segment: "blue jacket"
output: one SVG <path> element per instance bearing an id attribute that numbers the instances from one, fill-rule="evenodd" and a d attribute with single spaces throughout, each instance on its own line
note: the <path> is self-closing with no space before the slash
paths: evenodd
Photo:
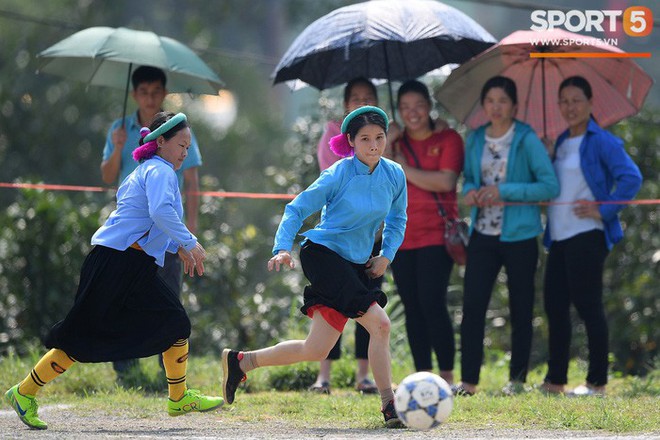
<path id="1" fill-rule="evenodd" d="M 543 144 L 529 125 L 516 120 L 513 139 L 508 158 L 506 181 L 498 185 L 501 199 L 505 202 L 537 202 L 551 199 L 559 195 L 559 185 L 551 161 Z M 531 204 L 521 204 L 504 206 L 502 230 L 499 240 L 507 242 L 519 241 L 535 237 L 543 231 L 540 213 L 540 206 Z M 463 196 L 473 190 L 478 190 L 481 186 L 481 162 L 485 141 L 485 132 L 490 123 L 478 128 L 467 137 L 464 173 Z M 474 205 L 471 210 L 470 234 L 476 223 L 478 208 Z"/>
<path id="2" fill-rule="evenodd" d="M 599 126 L 594 120 L 590 119 L 587 129 L 579 149 L 580 165 L 586 181 L 596 200 L 603 201 L 632 200 L 640 189 L 642 182 L 642 176 L 639 169 L 626 152 L 622 140 Z M 605 236 L 608 249 L 623 238 L 623 231 L 617 214 L 626 205 L 618 204 L 602 204 L 599 208 L 603 223 Z M 547 224 L 543 241 L 545 246 L 549 248 L 552 239 L 549 226 Z M 567 130 L 558 137 L 555 147 L 555 151 L 570 134 Z"/>
<path id="3" fill-rule="evenodd" d="M 307 239 L 333 250 L 343 258 L 357 264 L 364 264 L 369 258 L 373 247 L 374 237 L 384 219 L 385 221 L 382 237 L 382 246 L 380 254 L 393 261 L 396 253 L 403 240 L 407 217 L 407 191 L 405 174 L 399 164 L 382 157 L 373 172 L 369 173 L 369 167 L 354 156 L 340 160 L 322 172 L 318 179 L 286 206 L 283 216 L 275 236 L 273 255 L 280 250 L 291 250 L 296 236 L 302 226 L 304 220 L 316 211 L 321 210 L 321 220 L 315 227 L 301 233 Z"/>

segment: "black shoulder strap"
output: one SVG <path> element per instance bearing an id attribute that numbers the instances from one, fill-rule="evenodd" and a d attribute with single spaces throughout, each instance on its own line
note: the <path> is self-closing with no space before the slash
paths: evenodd
<path id="1" fill-rule="evenodd" d="M 405 146 L 407 150 L 412 156 L 417 168 L 421 169 L 420 163 L 417 157 L 408 140 L 405 132 L 404 131 L 402 138 Z M 448 220 L 446 212 L 442 205 L 440 200 L 436 192 L 431 192 L 436 202 L 438 210 L 439 215 L 446 220 Z"/>

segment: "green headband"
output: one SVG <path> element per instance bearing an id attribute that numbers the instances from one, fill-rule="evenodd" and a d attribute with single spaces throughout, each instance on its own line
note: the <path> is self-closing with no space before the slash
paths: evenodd
<path id="1" fill-rule="evenodd" d="M 175 126 L 182 122 L 187 121 L 187 116 L 183 113 L 178 113 L 170 119 L 164 123 L 155 130 L 146 135 L 143 142 L 146 143 L 156 139 L 167 132 Z"/>
<path id="2" fill-rule="evenodd" d="M 357 109 L 352 111 L 345 117 L 341 125 L 341 133 L 346 133 L 349 124 L 355 117 L 368 112 L 376 113 L 381 116 L 382 116 L 385 122 L 385 131 L 387 131 L 389 124 L 389 120 L 386 113 L 380 108 L 375 106 L 362 106 Z"/>

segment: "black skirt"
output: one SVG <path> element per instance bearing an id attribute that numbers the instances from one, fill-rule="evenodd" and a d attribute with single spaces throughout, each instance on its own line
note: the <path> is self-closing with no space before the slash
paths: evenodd
<path id="1" fill-rule="evenodd" d="M 178 297 L 157 274 L 157 266 L 153 257 L 139 250 L 129 248 L 124 252 L 101 246 L 95 246 L 87 256 L 82 266 L 79 285 L 74 304 L 65 319 L 55 324 L 46 337 L 45 344 L 47 348 L 59 348 L 79 362 L 101 362 L 148 357 L 165 351 L 178 340 L 188 338 L 191 330 L 190 321 Z"/>
<path id="2" fill-rule="evenodd" d="M 310 307 L 321 304 L 336 310 L 349 318 L 356 318 L 362 316 L 375 301 L 383 308 L 387 302 L 386 294 L 379 288 L 380 284 L 366 275 L 366 265 L 353 263 L 345 259 L 335 252 L 326 247 L 307 240 L 301 248 L 300 256 L 303 272 L 311 284 L 304 289 L 304 304 L 300 310 L 305 316 Z"/>

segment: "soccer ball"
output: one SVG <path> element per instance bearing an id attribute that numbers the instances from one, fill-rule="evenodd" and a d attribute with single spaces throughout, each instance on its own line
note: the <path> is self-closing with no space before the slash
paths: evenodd
<path id="1" fill-rule="evenodd" d="M 447 419 L 453 409 L 453 394 L 449 385 L 444 379 L 430 372 L 417 372 L 406 377 L 399 385 L 395 394 L 394 406 L 399 417 L 406 426 L 413 429 L 426 430 L 436 427 Z"/>

